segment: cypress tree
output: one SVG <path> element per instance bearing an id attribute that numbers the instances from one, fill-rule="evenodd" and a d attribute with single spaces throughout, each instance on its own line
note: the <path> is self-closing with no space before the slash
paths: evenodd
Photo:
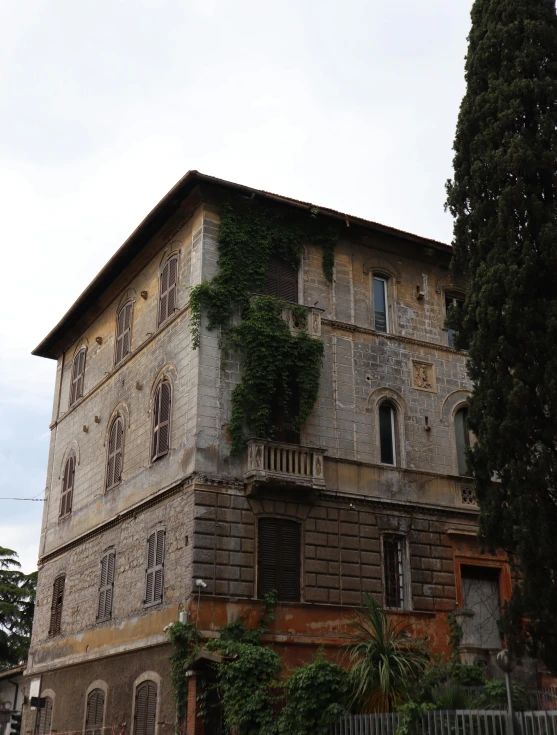
<path id="1" fill-rule="evenodd" d="M 468 348 L 468 368 L 474 385 L 467 422 L 478 440 L 469 452 L 480 509 L 480 537 L 485 547 L 506 549 L 515 568 L 512 598 L 504 612 L 502 625 L 512 647 L 540 654 L 551 669 L 557 671 L 557 168 L 557 22 L 554 0 L 474 0 L 466 66 L 467 89 L 461 105 L 454 144 L 454 178 L 447 182 L 447 206 L 455 219 L 453 268 L 467 273 L 468 289 L 463 310 L 449 314 L 448 324 L 458 330 L 457 345 Z"/>

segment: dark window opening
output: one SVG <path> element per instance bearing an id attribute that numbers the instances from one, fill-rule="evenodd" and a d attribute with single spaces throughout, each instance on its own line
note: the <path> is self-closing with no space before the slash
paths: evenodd
<path id="1" fill-rule="evenodd" d="M 273 255 L 270 261 L 267 274 L 266 288 L 265 289 L 266 294 L 273 295 L 286 301 L 298 303 L 298 271 L 285 261 Z"/>
<path id="2" fill-rule="evenodd" d="M 458 471 L 459 475 L 466 476 L 471 476 L 471 472 L 468 464 L 467 455 L 467 451 L 470 446 L 470 434 L 466 424 L 468 413 L 467 407 L 463 407 L 456 412 L 454 421 Z"/>
<path id="3" fill-rule="evenodd" d="M 465 301 L 461 298 L 447 294 L 446 293 L 445 298 L 446 315 L 448 315 L 450 311 L 455 309 L 461 312 Z M 457 333 L 454 329 L 448 328 L 447 331 L 447 338 L 448 346 L 454 348 L 456 345 Z"/>
<path id="4" fill-rule="evenodd" d="M 300 444 L 300 431 L 298 427 L 293 426 L 294 419 L 298 417 L 300 404 L 298 385 L 295 383 L 291 385 L 289 395 L 286 401 L 286 407 L 283 402 L 279 403 L 278 395 L 272 409 L 273 423 L 275 427 L 275 439 L 277 441 L 295 444 Z"/>
<path id="5" fill-rule="evenodd" d="M 297 522 L 281 518 L 260 518 L 258 526 L 258 596 L 262 599 L 269 591 L 277 590 L 279 600 L 296 602 L 300 600 L 300 577 L 301 573 L 300 552 L 300 526 Z"/>
<path id="6" fill-rule="evenodd" d="M 395 421 L 395 413 L 391 404 L 384 403 L 379 406 L 379 424 L 380 446 L 380 455 L 381 463 L 392 465 L 396 464 Z"/>
<path id="7" fill-rule="evenodd" d="M 390 608 L 404 608 L 404 538 L 393 535 L 385 535 L 383 538 L 383 555 L 385 595 L 385 607 Z"/>
<path id="8" fill-rule="evenodd" d="M 373 293 L 374 315 L 374 326 L 375 330 L 384 333 L 388 332 L 388 312 L 387 289 L 387 279 L 377 276 L 373 276 Z"/>

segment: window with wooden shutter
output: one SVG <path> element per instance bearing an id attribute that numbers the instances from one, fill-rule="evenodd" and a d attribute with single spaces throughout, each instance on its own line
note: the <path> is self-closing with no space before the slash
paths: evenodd
<path id="1" fill-rule="evenodd" d="M 105 696 L 104 691 L 100 689 L 95 689 L 88 695 L 87 704 L 85 730 L 85 735 L 102 735 L 104 714 Z"/>
<path id="2" fill-rule="evenodd" d="M 45 707 L 37 710 L 35 725 L 35 735 L 50 735 L 51 731 L 53 704 L 53 700 L 49 697 L 45 697 Z"/>
<path id="3" fill-rule="evenodd" d="M 131 352 L 131 329 L 133 302 L 128 300 L 123 306 L 118 313 L 117 320 L 116 347 L 115 364 L 117 364 L 127 355 Z"/>
<path id="4" fill-rule="evenodd" d="M 285 261 L 273 255 L 270 261 L 267 273 L 266 289 L 265 290 L 267 294 L 276 296 L 281 299 L 291 302 L 298 303 L 298 271 Z"/>
<path id="5" fill-rule="evenodd" d="M 300 526 L 297 522 L 279 518 L 260 518 L 258 529 L 258 597 L 263 598 L 269 591 L 276 590 L 280 601 L 300 601 Z"/>
<path id="6" fill-rule="evenodd" d="M 119 484 L 121 480 L 123 461 L 124 422 L 122 417 L 118 415 L 113 422 L 109 434 L 108 460 L 106 482 L 106 488 L 109 489 Z"/>
<path id="7" fill-rule="evenodd" d="M 145 605 L 157 604 L 162 602 L 163 596 L 164 568 L 165 534 L 164 529 L 158 529 L 151 533 L 148 539 L 148 546 L 145 597 Z"/>
<path id="8" fill-rule="evenodd" d="M 403 537 L 395 535 L 384 535 L 382 539 L 383 543 L 383 564 L 384 586 L 384 607 L 398 609 L 405 607 L 405 558 L 404 549 L 405 541 Z"/>
<path id="9" fill-rule="evenodd" d="M 178 260 L 178 256 L 174 255 L 165 264 L 160 276 L 159 295 L 159 303 L 158 326 L 161 326 L 167 319 L 173 315 L 176 309 L 177 301 Z"/>
<path id="10" fill-rule="evenodd" d="M 50 637 L 56 635 L 61 632 L 61 623 L 63 603 L 65 582 L 65 575 L 60 576 L 55 578 L 53 586 L 53 595 L 52 599 L 49 632 Z"/>
<path id="11" fill-rule="evenodd" d="M 72 509 L 75 476 L 76 458 L 72 452 L 65 463 L 62 486 L 61 492 L 60 509 L 59 514 L 60 518 L 64 517 L 70 514 Z"/>
<path id="12" fill-rule="evenodd" d="M 73 362 L 70 392 L 70 397 L 69 406 L 73 405 L 77 400 L 83 396 L 84 378 L 86 352 L 86 348 L 82 348 L 75 357 Z"/>
<path id="13" fill-rule="evenodd" d="M 170 446 L 170 426 L 171 404 L 172 393 L 170 384 L 168 380 L 163 380 L 159 385 L 156 392 L 154 406 L 153 438 L 152 449 L 152 461 L 168 453 Z"/>
<path id="14" fill-rule="evenodd" d="M 134 723 L 134 735 L 155 735 L 156 722 L 157 688 L 155 682 L 149 680 L 141 683 L 137 688 L 136 693 Z"/>
<path id="15" fill-rule="evenodd" d="M 109 620 L 112 616 L 113 590 L 114 586 L 115 564 L 115 551 L 109 551 L 103 557 L 101 563 L 101 569 L 99 593 L 97 619 L 99 621 Z"/>

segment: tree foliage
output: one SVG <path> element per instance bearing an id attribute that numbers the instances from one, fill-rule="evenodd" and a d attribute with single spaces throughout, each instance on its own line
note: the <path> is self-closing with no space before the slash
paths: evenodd
<path id="1" fill-rule="evenodd" d="M 21 566 L 17 559 L 17 552 L 0 546 L 0 669 L 16 665 L 26 660 L 29 645 L 33 618 L 37 572 L 27 575 L 20 571 Z"/>
<path id="2" fill-rule="evenodd" d="M 478 439 L 470 453 L 480 511 L 480 536 L 487 547 L 506 549 L 517 566 L 518 580 L 504 615 L 504 629 L 515 648 L 525 643 L 532 652 L 541 652 L 547 664 L 557 671 L 557 453 L 557 140 L 557 24 L 554 0 L 475 0 L 466 66 L 467 91 L 461 105 L 454 146 L 454 179 L 447 183 L 447 204 L 454 218 L 454 268 L 467 272 L 469 283 L 463 311 L 451 314 L 460 345 L 469 345 L 468 369 L 474 385 L 468 423 Z"/>

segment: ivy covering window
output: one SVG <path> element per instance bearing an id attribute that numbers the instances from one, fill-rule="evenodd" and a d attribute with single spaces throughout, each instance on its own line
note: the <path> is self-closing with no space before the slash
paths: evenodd
<path id="1" fill-rule="evenodd" d="M 109 551 L 103 557 L 101 563 L 101 569 L 99 593 L 97 617 L 97 621 L 102 621 L 109 620 L 112 616 L 113 591 L 114 585 L 115 563 L 115 551 Z"/>
<path id="2" fill-rule="evenodd" d="M 387 280 L 379 276 L 373 276 L 373 293 L 374 315 L 374 327 L 376 331 L 385 333 L 389 331 L 388 316 L 387 284 Z"/>
<path id="3" fill-rule="evenodd" d="M 155 735 L 156 725 L 157 689 L 155 682 L 148 680 L 140 684 L 136 690 L 136 694 L 134 720 L 134 735 Z"/>
<path id="4" fill-rule="evenodd" d="M 115 361 L 116 365 L 126 356 L 131 352 L 131 333 L 132 311 L 133 305 L 132 301 L 128 301 L 123 306 L 118 313 L 117 320 L 116 348 Z"/>
<path id="5" fill-rule="evenodd" d="M 393 535 L 383 535 L 383 562 L 384 584 L 384 593 L 385 607 L 389 608 L 400 609 L 405 607 L 404 590 L 405 590 L 404 567 L 404 537 Z"/>
<path id="6" fill-rule="evenodd" d="M 150 534 L 148 541 L 148 554 L 146 576 L 145 604 L 150 605 L 162 602 L 163 596 L 163 583 L 164 561 L 165 539 L 165 533 L 164 529 L 158 529 Z"/>
<path id="7" fill-rule="evenodd" d="M 62 518 L 70 514 L 72 509 L 75 476 L 76 458 L 73 452 L 68 458 L 65 463 L 62 486 L 59 516 Z"/>
<path id="8" fill-rule="evenodd" d="M 61 630 L 61 622 L 63 606 L 65 583 L 65 575 L 60 575 L 54 581 L 49 630 L 49 635 L 52 636 L 59 634 Z"/>
<path id="9" fill-rule="evenodd" d="M 160 275 L 159 290 L 159 302 L 158 325 L 159 327 L 169 318 L 173 315 L 176 309 L 177 298 L 178 260 L 178 256 L 176 255 L 168 259 Z"/>
<path id="10" fill-rule="evenodd" d="M 109 434 L 108 461 L 107 467 L 106 488 L 109 489 L 119 484 L 121 480 L 121 476 L 123 463 L 123 450 L 124 422 L 122 417 L 118 415 L 113 422 Z"/>
<path id="11" fill-rule="evenodd" d="M 382 464 L 396 465 L 395 417 L 395 410 L 390 403 L 382 403 L 379 407 L 379 427 L 380 449 L 380 460 Z"/>
<path id="12" fill-rule="evenodd" d="M 83 396 L 85 363 L 86 357 L 86 349 L 82 348 L 75 357 L 73 363 L 71 380 L 69 405 L 72 406 L 77 400 Z"/>
<path id="13" fill-rule="evenodd" d="M 298 273 L 297 269 L 279 257 L 273 256 L 270 260 L 267 273 L 266 290 L 266 294 L 275 296 L 286 301 L 298 303 Z"/>
<path id="14" fill-rule="evenodd" d="M 471 474 L 468 464 L 467 457 L 467 450 L 470 445 L 470 435 L 466 423 L 468 412 L 467 407 L 463 407 L 456 412 L 454 421 L 455 433 L 456 451 L 457 455 L 458 473 L 463 476 L 470 476 Z"/>
<path id="15" fill-rule="evenodd" d="M 170 445 L 170 425 L 171 403 L 172 396 L 170 384 L 168 380 L 162 380 L 156 391 L 154 407 L 152 454 L 153 461 L 168 453 Z"/>
<path id="16" fill-rule="evenodd" d="M 87 701 L 87 705 L 85 729 L 85 735 L 103 735 L 103 726 L 104 712 L 105 696 L 103 690 L 99 689 L 94 689 L 88 696 Z"/>
<path id="17" fill-rule="evenodd" d="M 258 595 L 261 599 L 270 591 L 275 590 L 278 594 L 278 599 L 282 601 L 300 601 L 300 526 L 297 522 L 281 518 L 260 518 L 258 529 Z"/>

